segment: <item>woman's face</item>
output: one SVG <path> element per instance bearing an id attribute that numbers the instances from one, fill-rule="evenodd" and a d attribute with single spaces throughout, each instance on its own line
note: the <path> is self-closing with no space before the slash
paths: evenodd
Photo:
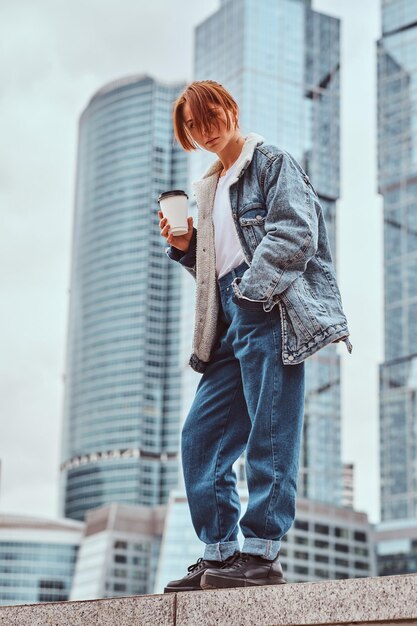
<path id="1" fill-rule="evenodd" d="M 183 108 L 184 122 L 193 140 L 200 146 L 209 152 L 220 153 L 229 143 L 236 133 L 236 128 L 231 113 L 226 111 L 220 106 L 212 104 L 210 108 L 210 117 L 209 121 L 210 129 L 208 133 L 198 131 L 195 126 L 188 103 L 186 102 Z M 229 130 L 227 130 L 226 121 L 227 123 L 227 115 L 229 115 L 231 122 Z"/>

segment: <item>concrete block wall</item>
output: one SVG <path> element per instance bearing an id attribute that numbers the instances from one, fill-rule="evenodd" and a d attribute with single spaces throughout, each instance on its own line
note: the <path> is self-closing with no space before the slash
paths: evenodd
<path id="1" fill-rule="evenodd" d="M 0 626 L 262 626 L 336 625 L 341 624 L 392 626 L 397 623 L 406 626 L 417 625 L 417 574 L 410 575 L 290 584 L 269 587 L 247 588 L 160 595 L 134 596 L 112 599 L 0 607 Z"/>

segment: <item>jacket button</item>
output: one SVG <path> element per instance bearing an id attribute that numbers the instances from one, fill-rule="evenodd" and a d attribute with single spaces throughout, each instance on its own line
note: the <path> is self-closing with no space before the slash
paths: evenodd
<path id="1" fill-rule="evenodd" d="M 290 355 L 288 358 L 289 361 L 293 361 L 294 360 L 294 356 Z"/>
<path id="2" fill-rule="evenodd" d="M 257 215 L 256 218 L 256 219 L 261 220 L 262 220 L 262 216 L 261 215 Z"/>

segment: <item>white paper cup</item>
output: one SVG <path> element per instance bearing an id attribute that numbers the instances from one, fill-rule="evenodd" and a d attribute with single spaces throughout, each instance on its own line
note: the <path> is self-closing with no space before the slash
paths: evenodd
<path id="1" fill-rule="evenodd" d="M 160 194 L 158 201 L 164 217 L 166 218 L 170 226 L 169 233 L 175 236 L 185 235 L 188 231 L 188 223 L 187 219 L 188 213 L 188 196 L 183 190 L 172 190 Z"/>

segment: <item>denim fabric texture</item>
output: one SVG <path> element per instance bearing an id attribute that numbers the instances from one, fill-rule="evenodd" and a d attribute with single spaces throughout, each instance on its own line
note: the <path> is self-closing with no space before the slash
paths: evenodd
<path id="1" fill-rule="evenodd" d="M 282 538 L 292 525 L 295 515 L 296 493 L 304 408 L 305 375 L 304 362 L 290 367 L 284 365 L 281 358 L 282 346 L 280 311 L 278 307 L 266 312 L 261 305 L 254 309 L 243 308 L 236 304 L 232 284 L 236 278 L 242 278 L 249 267 L 245 262 L 217 281 L 220 304 L 220 314 L 223 330 L 215 349 L 210 363 L 200 379 L 196 394 L 182 431 L 182 457 L 185 485 L 193 523 L 198 536 L 206 545 L 203 559 L 224 560 L 240 548 L 237 539 L 240 511 L 240 502 L 236 486 L 236 478 L 232 465 L 245 449 L 247 482 L 249 497 L 247 509 L 239 524 L 244 537 L 243 551 L 270 559 L 277 557 Z"/>
<path id="2" fill-rule="evenodd" d="M 344 341 L 350 354 L 353 347 L 348 338 L 350 334 L 338 286 L 323 212 L 316 192 L 307 175 L 294 157 L 284 150 L 264 142 L 263 136 L 251 132 L 246 138 L 229 191 L 236 237 L 240 244 L 248 267 L 244 275 L 236 277 L 232 284 L 235 300 L 241 308 L 255 309 L 254 303 L 268 313 L 277 307 L 281 313 L 274 316 L 281 326 L 282 338 L 282 362 L 286 365 L 296 365 L 330 343 Z M 199 181 L 192 183 L 198 210 L 198 229 L 194 229 L 189 251 L 185 254 L 171 246 L 165 250 L 168 256 L 183 265 L 196 281 L 196 306 L 192 353 L 189 363 L 194 370 L 203 373 L 212 359 L 213 351 L 221 332 L 220 302 L 216 287 L 214 231 L 211 215 L 215 193 L 222 164 L 218 158 Z"/>

